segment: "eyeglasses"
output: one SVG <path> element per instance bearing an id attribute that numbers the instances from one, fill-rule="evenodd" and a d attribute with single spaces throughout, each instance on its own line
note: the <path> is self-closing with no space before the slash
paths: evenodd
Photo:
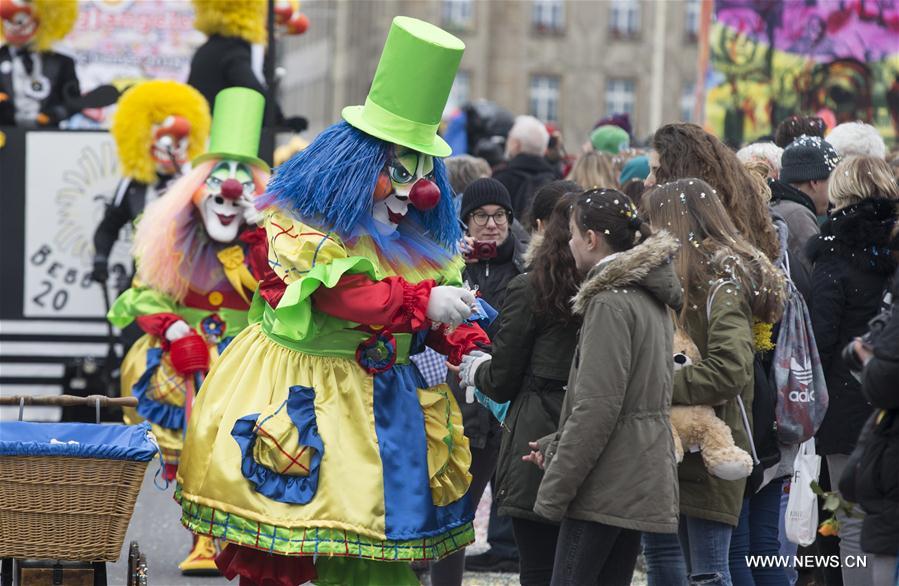
<path id="1" fill-rule="evenodd" d="M 492 214 L 487 214 L 486 212 L 480 211 L 474 213 L 470 216 L 478 226 L 487 226 L 489 219 L 493 219 L 496 226 L 505 225 L 509 219 L 509 214 L 504 210 L 500 210 Z"/>

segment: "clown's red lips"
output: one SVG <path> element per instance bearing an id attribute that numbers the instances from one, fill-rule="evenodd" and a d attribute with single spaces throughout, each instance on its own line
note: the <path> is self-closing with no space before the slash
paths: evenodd
<path id="1" fill-rule="evenodd" d="M 398 225 L 403 219 L 405 215 L 393 211 L 388 207 L 387 209 L 390 222 Z"/>
<path id="2" fill-rule="evenodd" d="M 231 224 L 236 218 L 236 214 L 228 215 L 221 214 L 216 212 L 216 215 L 223 226 L 227 226 Z"/>

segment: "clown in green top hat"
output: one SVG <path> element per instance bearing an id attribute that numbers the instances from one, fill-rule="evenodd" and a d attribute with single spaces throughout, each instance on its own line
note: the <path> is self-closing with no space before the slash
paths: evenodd
<path id="1" fill-rule="evenodd" d="M 409 566 L 411 560 L 436 560 L 465 547 L 473 539 L 472 514 L 465 496 L 469 488 L 471 456 L 458 405 L 446 384 L 428 389 L 409 357 L 430 344 L 456 364 L 490 340 L 471 318 L 479 302 L 462 283 L 458 244 L 462 236 L 442 158 L 452 152 L 436 131 L 465 47 L 460 40 L 431 24 L 411 18 L 394 18 L 366 101 L 343 110 L 343 120 L 327 128 L 303 150 L 278 167 L 266 189 L 264 218 L 270 275 L 257 292 L 250 315 L 259 322 L 237 336 L 207 379 L 207 399 L 192 414 L 191 431 L 196 443 L 188 447 L 191 465 L 179 478 L 185 523 L 198 533 L 211 534 L 228 543 L 220 561 L 247 560 L 229 569 L 254 585 L 274 570 L 298 583 L 410 586 L 419 582 Z M 217 511 L 230 511 L 229 523 L 208 522 Z M 313 455 L 295 473 L 294 454 Z M 264 526 L 267 538 L 255 541 L 257 529 Z"/>
<path id="2" fill-rule="evenodd" d="M 279 207 L 295 210 L 298 217 L 312 221 L 344 238 L 363 232 L 375 238 L 388 258 L 393 256 L 398 228 L 415 226 L 446 248 L 453 250 L 461 234 L 454 216 L 452 197 L 441 158 L 451 154 L 451 147 L 436 133 L 464 50 L 464 42 L 428 22 L 401 16 L 394 18 L 368 95 L 363 105 L 345 107 L 341 113 L 345 121 L 329 127 L 302 152 L 286 163 L 275 176 L 270 191 Z"/>

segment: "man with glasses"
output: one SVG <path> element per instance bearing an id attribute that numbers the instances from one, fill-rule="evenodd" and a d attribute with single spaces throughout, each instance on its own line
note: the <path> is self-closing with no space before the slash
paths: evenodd
<path id="1" fill-rule="evenodd" d="M 467 263 L 462 276 L 472 288 L 477 287 L 481 297 L 498 311 L 502 311 L 507 285 L 511 279 L 524 272 L 523 245 L 510 228 L 513 222 L 512 206 L 509 192 L 503 184 L 493 178 L 480 178 L 466 186 L 462 199 L 460 218 L 465 226 L 466 236 L 461 247 Z M 495 471 L 502 436 L 500 424 L 487 409 L 478 403 L 467 403 L 464 390 L 460 389 L 457 376 L 450 372 L 448 382 L 462 411 L 465 433 L 469 437 L 472 456 L 471 473 L 473 478 L 469 493 L 472 504 L 476 506 Z M 518 555 L 509 518 L 496 516 L 496 506 L 492 506 L 488 539 L 490 546 L 488 551 L 465 560 L 465 569 L 472 571 L 518 572 Z M 456 553 L 432 565 L 431 578 L 435 586 L 457 585 L 461 583 L 462 562 L 461 551 Z M 485 331 L 490 335 L 498 331 L 501 315 Z"/>

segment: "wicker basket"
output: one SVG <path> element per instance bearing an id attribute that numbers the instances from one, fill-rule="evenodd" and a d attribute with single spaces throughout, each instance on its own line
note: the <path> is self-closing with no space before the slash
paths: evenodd
<path id="1" fill-rule="evenodd" d="M 51 456 L 0 456 L 0 558 L 26 558 L 105 562 L 118 560 L 148 462 Z"/>

